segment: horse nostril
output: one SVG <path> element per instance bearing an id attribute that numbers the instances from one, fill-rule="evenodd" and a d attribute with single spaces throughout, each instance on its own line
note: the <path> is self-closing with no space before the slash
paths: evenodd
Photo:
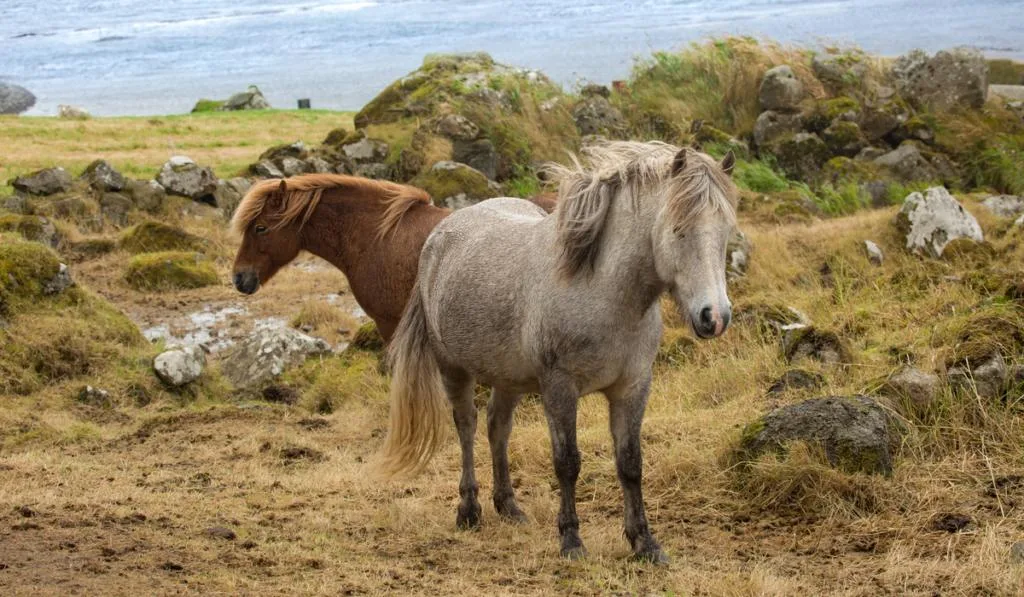
<path id="1" fill-rule="evenodd" d="M 700 323 L 703 329 L 713 329 L 715 325 L 712 308 L 710 306 L 706 306 L 701 310 L 700 315 Z"/>

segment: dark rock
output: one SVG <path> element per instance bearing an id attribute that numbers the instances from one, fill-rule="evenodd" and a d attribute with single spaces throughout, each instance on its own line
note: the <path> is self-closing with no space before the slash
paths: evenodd
<path id="1" fill-rule="evenodd" d="M 830 157 L 828 149 L 820 137 L 811 133 L 798 133 L 790 137 L 785 138 L 773 145 L 771 151 L 775 155 L 779 165 L 787 175 L 803 181 L 815 180 L 820 174 L 821 168 Z"/>
<path id="2" fill-rule="evenodd" d="M 492 142 L 488 139 L 480 139 L 473 141 L 466 141 L 458 140 L 453 143 L 452 157 L 454 161 L 468 165 L 484 174 L 489 179 L 496 179 L 499 157 Z"/>
<path id="3" fill-rule="evenodd" d="M 929 526 L 930 530 L 939 532 L 956 533 L 968 529 L 973 523 L 972 518 L 968 515 L 956 513 L 944 513 L 934 516 Z"/>
<path id="4" fill-rule="evenodd" d="M 193 160 L 184 156 L 175 156 L 163 165 L 157 179 L 168 193 L 186 197 L 215 206 L 215 194 L 217 187 L 217 179 L 210 168 L 198 166 Z"/>
<path id="5" fill-rule="evenodd" d="M 856 156 L 859 152 L 867 146 L 867 140 L 856 123 L 837 119 L 822 132 L 822 138 L 831 154 L 836 155 L 850 157 Z"/>
<path id="6" fill-rule="evenodd" d="M 116 227 L 125 227 L 128 223 L 128 215 L 134 205 L 128 197 L 119 193 L 104 193 L 99 202 L 101 214 L 105 221 Z"/>
<path id="7" fill-rule="evenodd" d="M 875 142 L 886 137 L 900 126 L 901 120 L 895 115 L 888 111 L 872 108 L 865 108 L 860 115 L 859 125 L 861 130 L 868 141 Z"/>
<path id="8" fill-rule="evenodd" d="M 353 174 L 359 176 L 372 179 L 383 180 L 389 180 L 391 176 L 392 171 L 391 167 L 384 163 L 364 163 L 355 166 Z"/>
<path id="9" fill-rule="evenodd" d="M 237 534 L 232 530 L 228 528 L 220 526 L 215 526 L 206 529 L 205 534 L 211 538 L 220 539 L 231 541 L 235 540 L 237 538 Z"/>
<path id="10" fill-rule="evenodd" d="M 245 92 L 237 93 L 231 96 L 223 105 L 220 110 L 226 111 L 247 110 L 259 110 L 268 109 L 271 107 L 257 86 L 251 84 Z"/>
<path id="11" fill-rule="evenodd" d="M 216 202 L 226 219 L 230 219 L 241 200 L 251 187 L 249 180 L 243 177 L 235 177 L 235 178 L 218 180 L 217 190 L 215 192 Z"/>
<path id="12" fill-rule="evenodd" d="M 29 91 L 21 86 L 0 82 L 0 114 L 20 114 L 35 105 L 36 101 L 36 97 Z"/>
<path id="13" fill-rule="evenodd" d="M 11 213 L 23 215 L 27 215 L 32 213 L 32 208 L 27 198 L 21 194 L 16 194 L 9 197 L 4 198 L 0 206 L 4 210 Z"/>
<path id="14" fill-rule="evenodd" d="M 755 146 L 764 147 L 783 137 L 800 132 L 803 122 L 800 113 L 785 113 L 773 111 L 764 111 L 758 116 L 753 128 L 753 138 Z"/>
<path id="15" fill-rule="evenodd" d="M 579 95 L 582 97 L 602 97 L 606 99 L 610 98 L 611 90 L 606 86 L 598 84 L 590 83 L 580 89 Z"/>
<path id="16" fill-rule="evenodd" d="M 805 358 L 810 358 L 826 364 L 846 364 L 852 362 L 852 356 L 845 342 L 835 332 L 819 330 L 811 326 L 803 326 L 788 329 L 783 337 L 783 352 L 788 362 L 797 362 Z"/>
<path id="17" fill-rule="evenodd" d="M 804 441 L 820 445 L 829 463 L 834 467 L 850 473 L 891 474 L 893 463 L 893 449 L 898 443 L 896 426 L 888 413 L 874 400 L 865 396 L 818 398 L 779 408 L 747 426 L 743 433 L 741 447 L 748 457 L 755 458 L 765 452 L 781 452 L 791 441 Z"/>
<path id="18" fill-rule="evenodd" d="M 76 400 L 81 403 L 92 406 L 105 407 L 111 407 L 111 402 L 109 393 L 108 391 L 88 385 L 82 388 L 76 396 Z"/>
<path id="19" fill-rule="evenodd" d="M 137 208 L 151 214 L 159 213 L 163 208 L 167 193 L 161 184 L 154 180 L 128 180 L 125 184 L 124 193 L 131 198 Z"/>
<path id="20" fill-rule="evenodd" d="M 89 165 L 82 174 L 81 178 L 86 181 L 91 187 L 101 192 L 118 192 L 124 189 L 126 185 L 123 175 L 104 160 L 96 160 Z"/>
<path id="21" fill-rule="evenodd" d="M 769 387 L 768 394 L 775 394 L 782 393 L 788 390 L 801 389 L 818 389 L 824 382 L 824 378 L 820 374 L 802 369 L 792 369 L 787 371 Z"/>
<path id="22" fill-rule="evenodd" d="M 32 195 L 46 196 L 69 191 L 73 183 L 71 175 L 61 167 L 41 169 L 28 175 L 16 177 L 11 183 L 15 189 Z"/>

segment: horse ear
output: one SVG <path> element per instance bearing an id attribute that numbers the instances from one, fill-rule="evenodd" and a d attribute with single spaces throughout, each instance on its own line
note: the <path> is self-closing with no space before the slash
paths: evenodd
<path id="1" fill-rule="evenodd" d="M 731 175 L 735 164 L 736 159 L 733 151 L 729 150 L 721 162 L 721 167 L 723 171 L 727 174 Z"/>
<path id="2" fill-rule="evenodd" d="M 273 213 L 279 210 L 283 207 L 287 193 L 287 184 L 285 179 L 281 179 L 278 188 L 268 196 L 268 206 Z"/>
<path id="3" fill-rule="evenodd" d="M 672 175 L 679 175 L 685 168 L 688 148 L 684 147 L 674 157 L 672 164 Z"/>

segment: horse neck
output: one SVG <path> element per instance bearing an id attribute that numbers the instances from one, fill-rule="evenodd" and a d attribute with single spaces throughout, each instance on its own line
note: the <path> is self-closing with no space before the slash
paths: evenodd
<path id="1" fill-rule="evenodd" d="M 655 265 L 653 231 L 658 209 L 654 201 L 639 201 L 637 205 L 632 205 L 629 197 L 616 197 L 610 206 L 602 236 L 602 246 L 596 268 L 601 277 L 606 279 L 611 288 L 617 289 L 615 299 L 623 308 L 641 315 L 646 312 L 667 287 L 658 277 Z"/>
<path id="2" fill-rule="evenodd" d="M 357 262 L 372 246 L 383 211 L 383 203 L 370 201 L 360 197 L 340 199 L 330 197 L 327 192 L 300 232 L 300 248 L 326 260 L 347 274 Z"/>

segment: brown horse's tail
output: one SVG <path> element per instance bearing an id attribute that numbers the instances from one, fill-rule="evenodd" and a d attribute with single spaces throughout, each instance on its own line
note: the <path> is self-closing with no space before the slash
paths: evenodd
<path id="1" fill-rule="evenodd" d="M 451 409 L 444 389 L 438 364 L 430 345 L 423 301 L 418 282 L 413 289 L 407 306 L 388 351 L 392 372 L 390 395 L 391 404 L 389 430 L 384 445 L 381 469 L 387 476 L 413 475 L 419 473 L 439 449 L 446 436 L 446 430 L 451 420 Z"/>

